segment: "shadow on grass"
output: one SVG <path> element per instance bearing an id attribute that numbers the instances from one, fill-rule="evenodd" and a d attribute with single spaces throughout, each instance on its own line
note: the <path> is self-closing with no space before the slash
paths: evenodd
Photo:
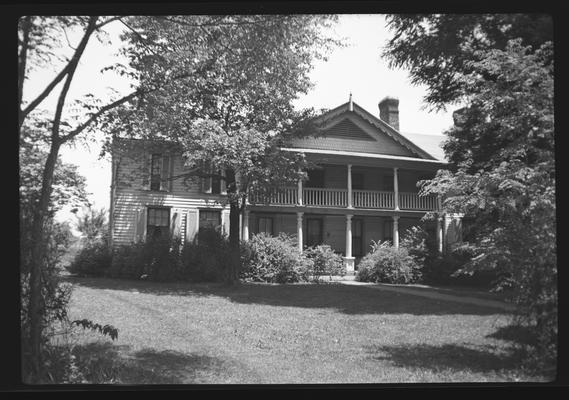
<path id="1" fill-rule="evenodd" d="M 390 291 L 385 291 L 363 286 L 353 286 L 336 283 L 326 284 L 292 284 L 280 285 L 243 283 L 230 287 L 219 284 L 165 283 L 117 279 L 66 277 L 67 281 L 75 285 L 96 289 L 112 290 L 143 293 L 154 295 L 185 296 L 207 296 L 224 297 L 235 303 L 291 307 L 316 308 L 328 308 L 348 314 L 391 314 L 436 315 L 462 314 L 467 315 L 482 315 L 505 314 L 503 310 L 491 307 L 439 300 Z"/>
<path id="2" fill-rule="evenodd" d="M 227 369 L 227 363 L 222 360 L 204 355 L 192 354 L 187 354 L 171 351 L 159 351 L 148 349 L 132 352 L 129 346 L 120 346 L 108 342 L 102 343 L 96 342 L 74 347 L 73 353 L 76 357 L 77 362 L 87 381 L 94 384 L 177 384 L 200 383 L 201 378 L 209 376 L 222 376 Z"/>
<path id="3" fill-rule="evenodd" d="M 501 327 L 495 332 L 485 337 L 507 341 L 511 342 L 516 345 L 529 346 L 533 346 L 537 344 L 537 340 L 534 334 L 529 327 L 521 325 L 510 325 Z"/>
<path id="4" fill-rule="evenodd" d="M 375 359 L 383 361 L 387 360 L 397 367 L 426 369 L 436 373 L 442 373 L 447 372 L 451 373 L 462 372 L 487 373 L 498 372 L 510 374 L 519 370 L 521 365 L 520 355 L 515 350 L 497 353 L 495 348 L 488 346 L 477 348 L 471 348 L 459 345 L 452 344 L 438 345 L 424 345 L 378 346 L 369 349 Z"/>

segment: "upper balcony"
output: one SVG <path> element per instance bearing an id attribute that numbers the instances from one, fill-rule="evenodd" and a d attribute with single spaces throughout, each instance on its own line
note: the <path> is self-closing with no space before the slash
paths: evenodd
<path id="1" fill-rule="evenodd" d="M 395 192 L 368 190 L 352 190 L 352 199 L 349 203 L 349 189 L 311 188 L 302 188 L 300 196 L 298 187 L 288 187 L 280 190 L 272 190 L 265 193 L 253 193 L 249 199 L 251 205 L 300 206 L 343 208 L 372 209 L 390 210 L 437 211 L 437 197 L 431 195 L 421 197 L 418 193 L 408 192 L 397 192 L 397 203 Z"/>
<path id="2" fill-rule="evenodd" d="M 344 166 L 338 165 L 327 165 L 318 170 L 309 171 L 309 178 L 307 182 L 298 182 L 298 187 L 289 187 L 250 194 L 249 201 L 252 205 L 297 206 L 335 208 L 420 211 L 435 211 L 439 208 L 436 196 L 420 196 L 417 192 L 417 181 L 431 178 L 422 171 L 408 170 L 399 171 L 399 168 L 388 169 L 384 168 L 358 167 L 354 168 L 349 164 Z"/>

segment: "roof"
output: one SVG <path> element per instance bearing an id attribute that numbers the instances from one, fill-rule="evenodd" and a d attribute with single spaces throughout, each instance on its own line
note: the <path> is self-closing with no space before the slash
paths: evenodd
<path id="1" fill-rule="evenodd" d="M 442 145 L 446 137 L 442 135 L 422 134 L 412 133 L 403 133 L 404 136 L 417 145 L 423 149 L 428 153 L 438 160 L 445 161 L 445 157 Z"/>
<path id="2" fill-rule="evenodd" d="M 343 151 L 353 153 L 360 153 L 411 158 L 415 158 L 419 160 L 443 160 L 434 138 L 430 135 L 419 135 L 428 137 L 416 139 L 416 135 L 403 135 L 391 126 L 353 102 L 346 102 L 316 118 L 316 122 L 322 125 L 323 134 L 315 136 L 309 136 L 293 139 L 290 148 L 322 150 L 327 151 Z M 417 142 L 422 143 L 421 147 Z"/>

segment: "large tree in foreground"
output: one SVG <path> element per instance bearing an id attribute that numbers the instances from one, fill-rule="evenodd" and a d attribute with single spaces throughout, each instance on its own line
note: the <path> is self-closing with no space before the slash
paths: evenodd
<path id="1" fill-rule="evenodd" d="M 132 43 L 128 51 L 132 67 L 139 72 L 141 88 L 149 92 L 143 100 L 123 107 L 114 114 L 113 129 L 122 132 L 132 132 L 140 137 L 169 139 L 181 145 L 190 176 L 213 177 L 225 181 L 230 212 L 229 241 L 234 252 L 233 265 L 228 274 L 228 282 L 235 279 L 238 260 L 239 232 L 239 216 L 252 189 L 265 189 L 271 186 L 283 186 L 302 177 L 303 158 L 296 154 L 279 151 L 287 136 L 303 130 L 303 121 L 314 114 L 310 111 L 296 112 L 292 102 L 311 87 L 309 75 L 315 59 L 322 58 L 331 45 L 338 43 L 325 35 L 323 29 L 336 19 L 331 16 L 299 15 L 232 15 L 228 16 L 196 16 L 152 18 L 141 17 L 131 21 L 131 29 L 126 36 Z M 191 78 L 163 85 L 164 78 L 188 74 Z M 156 85 L 161 89 L 149 91 Z"/>
<path id="2" fill-rule="evenodd" d="M 473 238 L 477 255 L 466 267 L 466 272 L 482 268 L 496 270 L 507 276 L 515 291 L 519 314 L 536 334 L 537 354 L 550 365 L 555 358 L 557 339 L 557 284 L 553 78 L 554 72 L 552 43 L 547 41 L 550 37 L 551 29 L 545 29 L 535 36 L 534 26 L 551 27 L 551 19 L 546 16 L 497 16 L 469 15 L 465 16 L 418 16 L 407 19 L 403 16 L 392 16 L 391 21 L 398 33 L 386 53 L 397 64 L 402 64 L 404 53 L 411 59 L 404 64 L 410 67 L 415 80 L 430 85 L 427 100 L 437 108 L 459 100 L 463 107 L 454 113 L 455 124 L 447 133 L 444 149 L 450 164 L 449 170 L 439 171 L 436 177 L 423 186 L 422 192 L 446 196 L 443 207 L 446 211 L 466 213 L 474 221 Z M 437 50 L 433 47 L 413 53 L 415 46 L 438 38 L 444 41 L 452 32 L 451 28 L 457 31 L 456 44 Z M 469 31 L 456 26 L 461 19 L 468 28 L 479 27 Z M 408 34 L 413 38 L 408 44 L 402 42 Z M 442 68 L 438 70 L 433 66 L 443 61 Z M 421 29 L 415 26 L 418 21 L 422 21 Z M 523 22 L 533 22 L 524 28 Z"/>

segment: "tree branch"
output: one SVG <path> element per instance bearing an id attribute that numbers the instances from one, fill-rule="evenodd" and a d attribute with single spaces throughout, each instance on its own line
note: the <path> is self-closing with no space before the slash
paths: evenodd
<path id="1" fill-rule="evenodd" d="M 52 132 L 52 139 L 54 142 L 59 140 L 59 130 L 61 119 L 61 117 L 67 94 L 80 59 L 85 49 L 89 39 L 94 31 L 94 29 L 98 16 L 94 16 L 89 18 L 89 21 L 83 37 L 77 49 L 68 65 L 69 67 L 67 77 L 59 97 L 53 121 Z"/>

